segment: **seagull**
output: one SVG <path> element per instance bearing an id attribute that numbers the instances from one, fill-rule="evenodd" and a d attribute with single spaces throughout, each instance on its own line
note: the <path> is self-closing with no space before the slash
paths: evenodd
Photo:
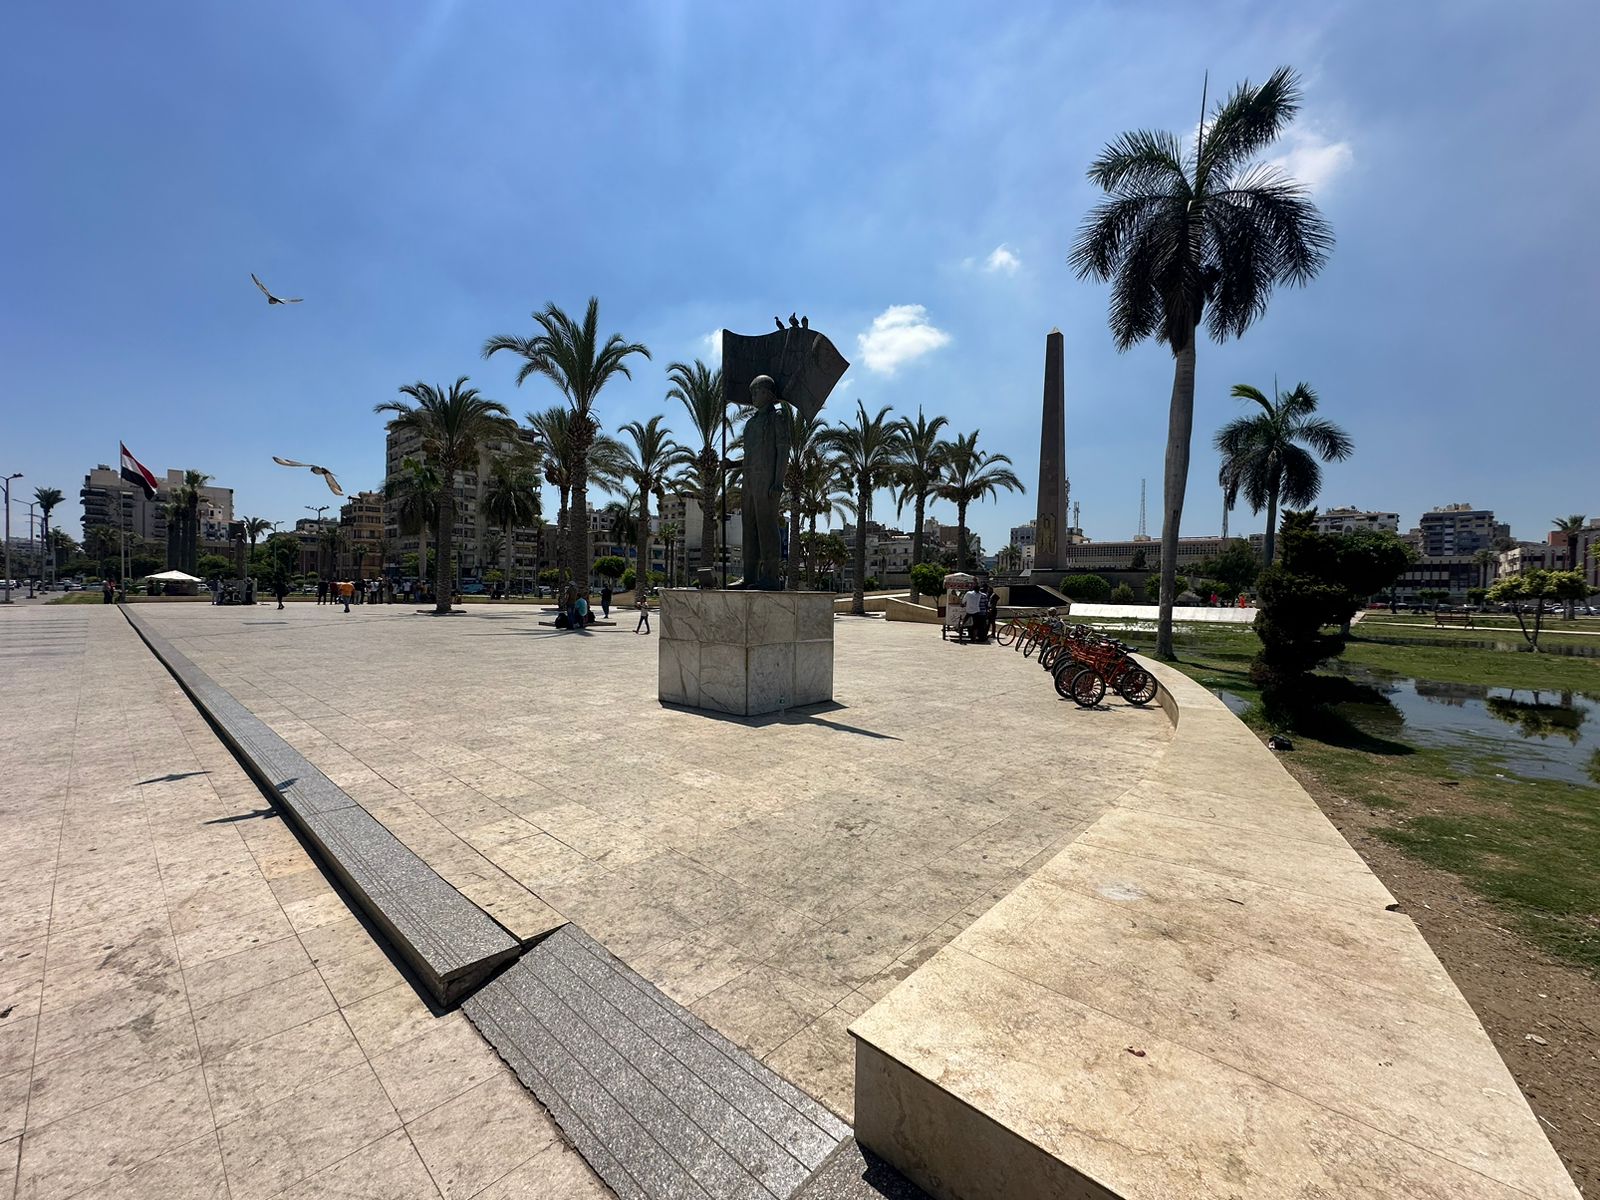
<path id="1" fill-rule="evenodd" d="M 322 476 L 333 494 L 337 496 L 343 496 L 344 492 L 331 471 L 325 467 L 286 459 L 273 455 L 273 461 L 281 466 L 293 468 L 308 468 L 312 473 Z"/>
<path id="2" fill-rule="evenodd" d="M 269 305 L 302 303 L 302 298 L 280 298 L 271 293 L 252 271 L 251 278 L 255 284 L 266 297 Z"/>
<path id="3" fill-rule="evenodd" d="M 778 330 L 782 331 L 785 327 L 781 319 L 775 316 L 775 324 Z"/>
<path id="4" fill-rule="evenodd" d="M 793 311 L 789 319 L 789 324 L 791 328 L 798 328 L 800 324 L 795 313 Z"/>

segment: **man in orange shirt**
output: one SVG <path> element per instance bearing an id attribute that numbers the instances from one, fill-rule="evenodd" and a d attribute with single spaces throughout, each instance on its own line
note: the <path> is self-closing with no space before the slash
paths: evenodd
<path id="1" fill-rule="evenodd" d="M 345 613 L 349 613 L 354 589 L 353 583 L 345 580 L 335 584 L 339 596 L 343 601 Z"/>

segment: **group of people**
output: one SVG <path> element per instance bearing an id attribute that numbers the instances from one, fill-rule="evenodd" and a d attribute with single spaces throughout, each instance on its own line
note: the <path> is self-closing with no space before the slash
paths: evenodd
<path id="1" fill-rule="evenodd" d="M 378 604 L 383 602 L 385 582 L 379 579 L 357 581 L 343 580 L 318 580 L 316 587 L 316 604 L 343 604 L 347 613 L 352 604 Z M 280 608 L 286 588 L 278 594 Z"/>
<path id="2" fill-rule="evenodd" d="M 998 610 L 998 599 L 991 585 L 987 581 L 967 590 L 963 601 L 969 640 L 974 643 L 986 643 Z"/>
<path id="3" fill-rule="evenodd" d="M 564 590 L 557 620 L 557 628 L 582 629 L 594 623 L 596 618 L 586 597 L 574 584 L 569 583 Z M 634 606 L 639 615 L 634 633 L 651 633 L 649 600 L 644 590 L 639 588 Z M 609 583 L 601 587 L 600 593 L 601 617 L 609 620 L 610 608 L 615 594 Z"/>

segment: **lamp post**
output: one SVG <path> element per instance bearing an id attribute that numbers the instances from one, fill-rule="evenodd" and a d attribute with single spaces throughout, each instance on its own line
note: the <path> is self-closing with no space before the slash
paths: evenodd
<path id="1" fill-rule="evenodd" d="M 10 485 L 12 481 L 23 477 L 20 471 L 4 477 L 3 483 L 4 487 L 5 523 L 4 533 L 5 541 L 5 574 L 3 603 L 8 605 L 12 603 L 11 592 L 11 548 L 10 525 Z"/>

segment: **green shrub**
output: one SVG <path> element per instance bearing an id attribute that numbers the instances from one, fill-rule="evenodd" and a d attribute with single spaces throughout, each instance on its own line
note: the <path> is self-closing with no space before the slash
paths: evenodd
<path id="1" fill-rule="evenodd" d="M 617 555 L 607 555 L 596 559 L 593 565 L 594 573 L 614 581 L 624 576 L 625 572 L 632 571 L 625 559 Z"/>
<path id="2" fill-rule="evenodd" d="M 1121 583 L 1112 590 L 1110 597 L 1111 602 L 1115 604 L 1133 604 L 1135 598 L 1133 589 L 1128 583 Z"/>
<path id="3" fill-rule="evenodd" d="M 935 563 L 924 562 L 913 565 L 910 572 L 912 586 L 919 594 L 933 596 L 943 592 L 943 577 L 948 573 L 947 568 Z"/>
<path id="4" fill-rule="evenodd" d="M 1087 574 L 1077 574 L 1063 577 L 1058 590 L 1071 599 L 1094 603 L 1107 601 L 1111 594 L 1111 585 L 1099 575 Z"/>
<path id="5" fill-rule="evenodd" d="M 1147 602 L 1152 604 L 1159 603 L 1160 579 L 1159 572 L 1150 574 L 1144 583 Z M 1175 597 L 1190 587 L 1189 579 L 1185 576 L 1179 575 L 1175 577 L 1174 592 Z"/>

